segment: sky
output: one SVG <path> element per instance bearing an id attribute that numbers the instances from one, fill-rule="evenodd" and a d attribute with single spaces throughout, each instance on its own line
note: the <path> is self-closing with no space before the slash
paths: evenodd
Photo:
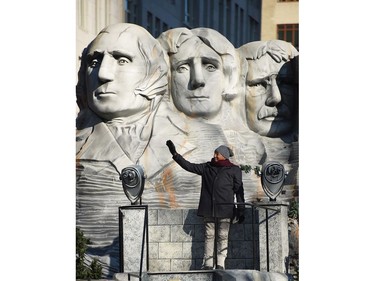
<path id="1" fill-rule="evenodd" d="M 0 140 L 2 165 L 1 172 L 1 225 L 0 240 L 3 246 L 0 260 L 4 281 L 26 273 L 43 280 L 75 280 L 75 116 L 76 112 L 75 99 L 75 1 L 52 1 L 42 0 L 22 1 L 3 1 L 0 5 L 4 15 L 0 19 L 2 28 L 1 59 L 1 104 L 2 136 Z M 371 26 L 375 26 L 371 1 L 314 0 L 300 2 L 300 206 L 300 280 L 367 280 L 373 265 L 373 259 L 363 256 L 375 251 L 373 240 L 375 235 L 372 225 L 374 211 L 373 207 L 374 185 L 372 181 L 372 162 L 375 157 L 372 133 L 375 91 L 371 86 L 374 61 Z"/>

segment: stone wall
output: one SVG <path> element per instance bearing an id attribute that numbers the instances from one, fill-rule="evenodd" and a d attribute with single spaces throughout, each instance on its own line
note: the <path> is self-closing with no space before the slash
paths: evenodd
<path id="1" fill-rule="evenodd" d="M 149 210 L 149 267 L 150 271 L 182 271 L 200 269 L 203 261 L 204 245 L 204 230 L 203 219 L 196 215 L 196 210 L 190 209 L 171 210 L 162 209 L 158 210 Z M 226 263 L 227 269 L 243 268 L 250 269 L 254 266 L 252 226 L 251 209 L 247 209 L 245 223 L 238 225 L 232 225 L 230 232 L 228 256 Z M 259 236 L 256 229 L 255 237 Z M 255 245 L 259 244 L 256 239 Z"/>
<path id="2" fill-rule="evenodd" d="M 196 215 L 197 209 L 148 209 L 149 272 L 186 271 L 200 269 L 202 265 L 204 249 L 204 228 L 203 219 Z M 266 233 L 265 207 L 271 207 L 268 205 L 255 208 L 254 214 L 251 207 L 246 207 L 244 223 L 232 225 L 229 236 L 229 245 L 226 269 L 258 269 L 267 270 Z M 268 224 L 269 250 L 269 260 L 271 272 L 284 272 L 284 260 L 288 253 L 288 246 L 287 217 L 287 205 L 273 203 L 269 205 L 274 209 L 268 212 L 269 219 Z M 126 245 L 127 241 L 139 241 L 142 234 L 132 231 L 120 239 Z M 138 220 L 139 225 L 143 223 L 143 218 Z M 124 263 L 130 262 L 124 256 Z M 124 230 L 129 225 L 123 225 Z M 138 254 L 132 253 L 132 258 Z M 131 245 L 135 249 L 137 245 Z"/>

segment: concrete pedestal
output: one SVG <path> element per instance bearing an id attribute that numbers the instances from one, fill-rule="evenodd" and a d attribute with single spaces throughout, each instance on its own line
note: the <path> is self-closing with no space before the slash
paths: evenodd
<path id="1" fill-rule="evenodd" d="M 120 272 L 132 272 L 137 273 L 146 272 L 148 267 L 147 263 L 148 247 L 148 228 L 147 230 L 148 222 L 148 209 L 146 205 L 142 205 L 138 206 L 134 205 L 134 206 L 119 207 L 120 235 Z"/>
<path id="2" fill-rule="evenodd" d="M 289 204 L 275 201 L 269 201 L 271 202 L 257 203 L 259 214 L 259 243 L 260 271 L 265 271 L 285 273 L 286 271 L 285 260 L 289 254 L 288 231 L 288 208 Z M 268 252 L 267 249 L 267 243 L 268 245 Z"/>

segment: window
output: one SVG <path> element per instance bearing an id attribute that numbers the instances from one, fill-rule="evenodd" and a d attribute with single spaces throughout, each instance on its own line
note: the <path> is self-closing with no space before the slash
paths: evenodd
<path id="1" fill-rule="evenodd" d="M 234 32 L 234 41 L 235 45 L 242 45 L 244 42 L 244 28 L 245 24 L 244 19 L 244 10 L 237 4 L 235 4 L 235 13 L 234 20 L 235 22 L 234 27 L 235 25 Z"/>
<path id="2" fill-rule="evenodd" d="M 299 2 L 299 0 L 278 0 L 278 2 Z"/>
<path id="3" fill-rule="evenodd" d="M 126 16 L 126 21 L 130 23 L 137 23 L 137 6 L 136 1 L 130 0 L 126 0 L 124 1 L 124 5 Z"/>
<path id="4" fill-rule="evenodd" d="M 159 18 L 157 16 L 155 19 L 155 28 L 154 37 L 156 37 L 160 35 L 161 31 L 161 22 Z"/>
<path id="5" fill-rule="evenodd" d="M 248 42 L 253 41 L 259 40 L 260 36 L 260 28 L 259 24 L 255 19 L 250 16 L 248 16 L 248 31 L 247 40 Z"/>
<path id="6" fill-rule="evenodd" d="M 231 19 L 232 11 L 231 4 L 231 0 L 219 0 L 218 6 L 219 24 L 218 31 L 223 35 L 228 37 L 231 33 L 231 26 L 232 24 Z"/>
<path id="7" fill-rule="evenodd" d="M 234 39 L 235 43 L 238 43 L 238 33 L 239 27 L 238 29 L 239 24 L 238 21 L 239 7 L 237 3 L 235 5 L 235 14 L 234 18 L 235 20 L 235 24 L 234 33 L 235 37 Z M 240 22 L 240 26 L 244 25 L 243 24 L 243 23 L 241 24 Z"/>
<path id="8" fill-rule="evenodd" d="M 299 24 L 281 24 L 277 25 L 277 37 L 279 40 L 283 40 L 289 42 L 295 47 L 298 49 L 299 43 Z"/>
<path id="9" fill-rule="evenodd" d="M 129 19 L 131 13 L 130 8 L 130 0 L 125 0 L 124 3 L 124 8 L 126 16 L 126 19 Z"/>
<path id="10" fill-rule="evenodd" d="M 223 34 L 224 34 L 224 24 L 223 26 L 224 18 L 224 5 L 223 0 L 219 0 L 218 8 L 219 10 L 219 32 Z"/>
<path id="11" fill-rule="evenodd" d="M 226 22 L 226 34 L 228 37 L 231 33 L 231 23 L 232 25 L 231 18 L 231 10 L 232 12 L 231 5 L 231 0 L 227 0 L 226 3 L 226 20 L 225 18 Z M 236 21 L 238 18 L 239 17 L 236 17 Z"/>
<path id="12" fill-rule="evenodd" d="M 148 12 L 147 13 L 147 25 L 146 29 L 152 34 L 153 34 L 153 17 L 152 13 Z"/>
<path id="13" fill-rule="evenodd" d="M 168 25 L 164 22 L 163 21 L 162 32 L 163 32 L 167 30 L 168 30 Z"/>
<path id="14" fill-rule="evenodd" d="M 240 39 L 239 44 L 241 44 L 242 45 L 244 40 L 243 36 L 244 32 L 244 11 L 241 7 L 240 12 L 240 30 L 239 28 Z"/>
<path id="15" fill-rule="evenodd" d="M 184 23 L 188 25 L 188 26 L 192 24 L 192 15 L 193 9 L 192 4 L 193 4 L 191 0 L 184 0 Z"/>
<path id="16" fill-rule="evenodd" d="M 252 7 L 257 8 L 255 9 L 260 9 L 261 5 L 261 1 L 263 0 L 250 0 L 249 6 Z"/>

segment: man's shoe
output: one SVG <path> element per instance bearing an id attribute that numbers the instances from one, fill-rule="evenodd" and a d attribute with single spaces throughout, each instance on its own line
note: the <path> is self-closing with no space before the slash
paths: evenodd
<path id="1" fill-rule="evenodd" d="M 203 266 L 203 268 L 201 269 L 206 270 L 213 270 L 213 267 L 209 266 Z"/>
<path id="2" fill-rule="evenodd" d="M 224 267 L 220 265 L 217 265 L 216 268 L 218 270 L 224 270 Z"/>

